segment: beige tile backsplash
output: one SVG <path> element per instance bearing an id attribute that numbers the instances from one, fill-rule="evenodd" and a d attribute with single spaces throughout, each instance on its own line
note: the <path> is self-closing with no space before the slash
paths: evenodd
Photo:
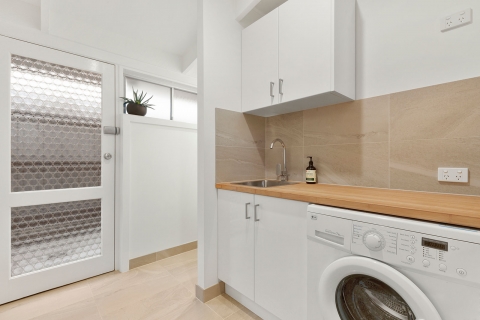
<path id="1" fill-rule="evenodd" d="M 266 118 L 218 109 L 216 114 L 217 182 L 269 178 L 276 178 L 275 165 L 282 162 L 282 149 L 278 143 L 272 151 L 269 147 L 272 139 L 281 138 L 287 145 L 287 165 L 291 180 L 303 180 L 308 161 L 305 156 L 312 156 L 317 170 L 319 183 L 325 183 L 472 195 L 480 195 L 480 77 L 340 104 Z M 470 182 L 466 184 L 441 183 L 437 181 L 437 167 L 468 167 L 470 171 Z"/>

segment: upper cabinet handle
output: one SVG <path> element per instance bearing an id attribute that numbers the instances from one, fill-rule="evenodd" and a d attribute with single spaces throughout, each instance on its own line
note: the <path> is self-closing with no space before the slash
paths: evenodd
<path id="1" fill-rule="evenodd" d="M 245 219 L 250 219 L 250 217 L 248 215 L 248 205 L 249 207 L 250 203 L 245 203 Z"/>
<path id="2" fill-rule="evenodd" d="M 274 82 L 270 82 L 270 95 L 273 99 L 274 97 L 273 91 L 274 87 Z"/>
<path id="3" fill-rule="evenodd" d="M 279 94 L 282 95 L 283 95 L 283 81 L 284 81 L 283 79 L 279 79 Z"/>
<path id="4" fill-rule="evenodd" d="M 259 205 L 260 204 L 256 204 L 254 207 L 254 219 L 255 221 L 259 221 L 261 220 L 257 218 L 257 208 Z"/>

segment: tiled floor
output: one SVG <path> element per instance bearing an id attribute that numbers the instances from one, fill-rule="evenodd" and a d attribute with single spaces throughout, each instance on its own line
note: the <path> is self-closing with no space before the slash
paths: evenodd
<path id="1" fill-rule="evenodd" d="M 193 250 L 185 253 L 131 270 L 125 273 L 113 272 L 29 297 L 0 306 L 0 319 L 16 320 L 33 319 L 58 320 L 62 319 L 73 320 L 85 319 L 112 320 L 162 319 L 215 320 L 261 319 L 225 294 L 204 304 L 195 298 L 195 285 L 197 281 L 197 251 Z"/>

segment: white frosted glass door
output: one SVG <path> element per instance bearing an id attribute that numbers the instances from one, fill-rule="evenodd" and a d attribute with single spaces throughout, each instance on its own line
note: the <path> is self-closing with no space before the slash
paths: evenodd
<path id="1" fill-rule="evenodd" d="M 114 260 L 114 159 L 107 159 L 104 154 L 115 154 L 114 135 L 103 135 L 102 126 L 115 126 L 114 67 L 104 63 L 0 36 L 0 147 L 2 151 L 0 155 L 0 267 L 0 304 L 113 270 Z"/>

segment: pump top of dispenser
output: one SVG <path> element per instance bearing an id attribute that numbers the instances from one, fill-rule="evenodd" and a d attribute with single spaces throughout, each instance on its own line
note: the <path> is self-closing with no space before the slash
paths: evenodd
<path id="1" fill-rule="evenodd" d="M 313 158 L 314 157 L 310 156 L 305 157 L 310 159 L 309 162 L 309 167 L 313 167 Z"/>

